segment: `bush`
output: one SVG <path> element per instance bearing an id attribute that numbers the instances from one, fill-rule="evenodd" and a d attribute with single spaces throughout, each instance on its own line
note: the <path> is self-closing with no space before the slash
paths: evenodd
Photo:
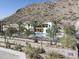
<path id="1" fill-rule="evenodd" d="M 35 43 L 38 43 L 38 39 L 40 38 L 34 37 L 33 39 Z"/>
<path id="2" fill-rule="evenodd" d="M 41 48 L 38 48 L 37 51 L 39 54 L 45 53 L 46 52 L 45 49 Z"/>
<path id="3" fill-rule="evenodd" d="M 43 49 L 37 48 L 32 47 L 29 43 L 29 45 L 26 46 L 28 47 L 26 47 L 24 52 L 28 55 L 29 55 L 30 58 L 37 59 L 44 59 L 38 54 L 43 53 L 46 51 L 42 48 Z"/>
<path id="4" fill-rule="evenodd" d="M 75 39 L 73 36 L 68 35 L 63 37 L 62 37 L 60 41 L 61 44 L 65 47 L 71 48 L 75 47 L 75 42 L 76 44 Z"/>
<path id="5" fill-rule="evenodd" d="M 50 52 L 46 55 L 45 59 L 59 59 L 64 58 L 64 59 L 66 58 L 62 55 L 58 54 L 55 52 Z"/>
<path id="6" fill-rule="evenodd" d="M 14 49 L 18 51 L 22 51 L 22 45 L 18 44 L 20 45 L 16 44 Z"/>
<path id="7" fill-rule="evenodd" d="M 34 48 L 29 44 L 28 43 L 27 47 L 26 47 L 24 52 L 29 55 L 30 59 L 31 58 L 35 57 L 33 56 L 36 55 L 36 53 L 37 53 L 35 48 Z"/>
<path id="8" fill-rule="evenodd" d="M 38 43 L 38 39 L 36 37 L 34 40 L 35 43 Z"/>
<path id="9" fill-rule="evenodd" d="M 6 48 L 11 48 L 11 46 L 9 42 L 6 42 Z"/>
<path id="10" fill-rule="evenodd" d="M 40 55 L 38 54 L 34 56 L 34 59 L 45 59 Z"/>
<path id="11" fill-rule="evenodd" d="M 35 54 L 35 52 L 34 51 L 30 51 L 29 56 L 31 58 L 33 58 Z"/>

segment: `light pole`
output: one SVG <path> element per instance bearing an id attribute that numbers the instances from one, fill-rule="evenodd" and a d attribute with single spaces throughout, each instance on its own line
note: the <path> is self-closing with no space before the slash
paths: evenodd
<path id="1" fill-rule="evenodd" d="M 79 59 L 79 31 L 77 32 L 76 33 L 75 37 L 76 37 L 77 49 L 78 57 Z"/>

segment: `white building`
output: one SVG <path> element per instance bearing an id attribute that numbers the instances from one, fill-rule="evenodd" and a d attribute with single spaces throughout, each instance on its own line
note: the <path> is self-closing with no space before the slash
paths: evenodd
<path id="1" fill-rule="evenodd" d="M 52 26 L 52 22 L 44 22 L 43 24 L 39 25 L 37 25 L 37 27 L 35 29 L 36 36 L 41 37 L 46 37 L 47 35 L 47 29 L 51 27 Z"/>

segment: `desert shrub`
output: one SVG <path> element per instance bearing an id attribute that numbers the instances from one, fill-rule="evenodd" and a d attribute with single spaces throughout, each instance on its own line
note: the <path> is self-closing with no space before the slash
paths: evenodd
<path id="1" fill-rule="evenodd" d="M 66 58 L 62 55 L 58 54 L 55 52 L 48 52 L 46 56 L 45 55 L 45 59 L 59 59 L 64 58 L 64 59 Z"/>
<path id="2" fill-rule="evenodd" d="M 75 46 L 75 42 L 76 44 L 75 39 L 73 36 L 67 35 L 65 36 L 60 39 L 60 44 L 61 42 L 62 46 L 70 48 L 74 48 Z"/>
<path id="3" fill-rule="evenodd" d="M 41 55 L 37 54 L 38 55 L 35 55 L 33 59 L 44 59 Z"/>
<path id="4" fill-rule="evenodd" d="M 35 43 L 38 43 L 39 38 L 38 37 L 34 37 L 33 39 Z"/>
<path id="5" fill-rule="evenodd" d="M 38 54 L 45 52 L 44 51 L 43 49 L 35 48 L 33 47 L 29 44 L 26 48 L 24 52 L 28 55 L 29 55 L 30 58 L 37 59 L 43 59 L 43 57 Z"/>
<path id="6" fill-rule="evenodd" d="M 35 38 L 34 41 L 36 43 L 38 43 L 38 39 Z"/>
<path id="7" fill-rule="evenodd" d="M 44 48 L 37 48 L 37 52 L 40 54 L 45 53 L 46 52 Z"/>
<path id="8" fill-rule="evenodd" d="M 22 51 L 22 45 L 18 44 L 20 45 L 16 44 L 14 49 L 18 51 Z"/>
<path id="9" fill-rule="evenodd" d="M 36 52 L 37 53 L 35 48 L 34 48 L 29 44 L 28 44 L 24 52 L 29 55 L 30 58 L 33 58 L 35 54 L 36 56 Z"/>
<path id="10" fill-rule="evenodd" d="M 11 48 L 11 46 L 9 42 L 6 42 L 6 48 Z"/>

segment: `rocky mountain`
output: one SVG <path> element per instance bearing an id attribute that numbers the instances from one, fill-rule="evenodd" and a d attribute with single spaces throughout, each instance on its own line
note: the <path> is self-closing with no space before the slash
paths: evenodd
<path id="1" fill-rule="evenodd" d="M 14 23 L 20 21 L 24 22 L 27 21 L 31 21 L 35 20 L 40 21 L 51 21 L 55 19 L 60 19 L 64 20 L 63 23 L 64 21 L 67 22 L 75 21 L 79 19 L 79 0 L 58 0 L 59 1 L 54 3 L 50 2 L 46 2 L 44 3 L 34 4 L 30 5 L 23 8 L 17 9 L 19 10 L 15 11 L 17 12 L 12 15 L 4 19 L 5 21 L 6 19 L 7 23 Z M 71 22 L 73 23 L 75 22 Z"/>

